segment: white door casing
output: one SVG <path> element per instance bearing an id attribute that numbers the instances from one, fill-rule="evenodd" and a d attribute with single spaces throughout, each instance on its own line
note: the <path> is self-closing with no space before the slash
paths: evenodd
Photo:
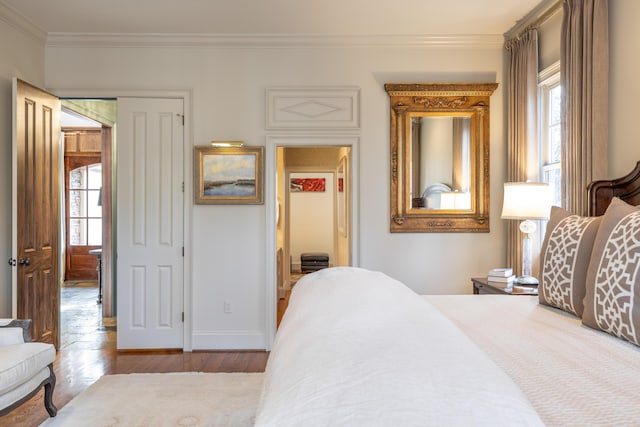
<path id="1" fill-rule="evenodd" d="M 359 179 L 359 136 L 323 135 L 269 135 L 266 140 L 265 163 L 265 175 L 266 241 L 265 321 L 265 349 L 270 351 L 276 332 L 277 300 L 277 270 L 276 266 L 277 240 L 277 216 L 278 209 L 276 183 L 277 159 L 277 148 L 289 146 L 299 147 L 340 146 L 351 146 L 351 152 L 349 169 L 350 205 L 350 217 L 351 265 L 355 267 L 360 266 L 359 245 Z"/>
<path id="2" fill-rule="evenodd" d="M 117 159 L 117 294 L 118 320 L 117 349 L 184 348 L 183 312 L 184 228 L 184 169 L 183 154 L 184 150 L 183 99 L 135 98 L 118 98 Z"/>

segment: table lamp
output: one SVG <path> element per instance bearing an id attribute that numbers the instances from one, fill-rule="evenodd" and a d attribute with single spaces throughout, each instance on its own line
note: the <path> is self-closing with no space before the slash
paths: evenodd
<path id="1" fill-rule="evenodd" d="M 521 275 L 515 279 L 514 283 L 521 285 L 538 285 L 538 280 L 531 276 L 532 260 L 532 240 L 530 235 L 535 232 L 537 228 L 536 223 L 531 220 L 548 219 L 549 217 L 551 205 L 551 191 L 549 185 L 545 183 L 533 182 L 513 182 L 504 184 L 504 192 L 503 207 L 501 219 L 510 219 L 523 220 L 519 227 L 524 235 L 523 239 L 522 254 L 522 270 Z"/>

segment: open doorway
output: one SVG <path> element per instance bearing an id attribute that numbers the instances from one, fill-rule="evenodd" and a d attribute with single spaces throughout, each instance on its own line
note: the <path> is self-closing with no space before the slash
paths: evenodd
<path id="1" fill-rule="evenodd" d="M 62 284 L 60 292 L 60 349 L 75 346 L 82 348 L 93 345 L 103 346 L 105 342 L 115 343 L 115 323 L 114 288 L 112 278 L 112 139 L 116 113 L 116 100 L 62 100 L 61 125 L 64 159 L 62 169 L 61 186 L 64 190 L 63 197 L 61 246 Z"/>
<path id="2" fill-rule="evenodd" d="M 351 163 L 352 151 L 350 146 L 283 146 L 276 149 L 278 217 L 276 229 L 277 233 L 277 263 L 278 325 L 285 311 L 291 290 L 299 279 L 305 275 L 321 268 L 352 265 L 352 242 L 350 221 L 351 215 L 351 183 L 349 163 Z"/>

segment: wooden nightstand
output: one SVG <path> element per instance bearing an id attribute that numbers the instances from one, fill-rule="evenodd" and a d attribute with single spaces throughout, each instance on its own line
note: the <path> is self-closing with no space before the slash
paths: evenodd
<path id="1" fill-rule="evenodd" d="M 495 294 L 518 295 L 538 295 L 538 287 L 527 287 L 527 289 L 521 292 L 513 292 L 513 288 L 506 283 L 488 281 L 487 277 L 483 277 L 479 278 L 472 278 L 473 294 Z"/>

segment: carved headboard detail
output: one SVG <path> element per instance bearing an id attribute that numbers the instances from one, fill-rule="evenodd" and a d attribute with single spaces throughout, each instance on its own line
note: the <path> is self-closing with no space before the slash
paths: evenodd
<path id="1" fill-rule="evenodd" d="M 589 195 L 589 216 L 595 216 L 603 215 L 610 203 L 613 197 L 617 197 L 632 205 L 640 205 L 640 160 L 631 172 L 623 177 L 611 180 L 605 180 L 595 181 L 590 184 L 588 189 Z"/>

